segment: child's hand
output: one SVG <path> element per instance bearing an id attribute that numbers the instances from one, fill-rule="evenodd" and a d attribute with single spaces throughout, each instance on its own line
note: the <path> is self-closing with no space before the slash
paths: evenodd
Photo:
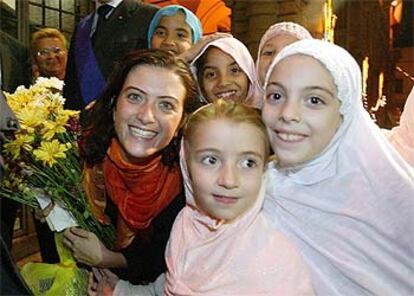
<path id="1" fill-rule="evenodd" d="M 112 296 L 116 285 L 119 279 L 116 275 L 107 269 L 92 268 L 92 272 L 89 273 L 88 294 L 90 296 Z"/>
<path id="2" fill-rule="evenodd" d="M 54 204 L 52 200 L 47 207 L 43 209 L 41 209 L 39 208 L 34 210 L 34 217 L 38 220 L 42 222 L 45 222 L 47 217 L 50 213 L 54 207 Z"/>
<path id="3" fill-rule="evenodd" d="M 95 99 L 94 101 L 90 102 L 84 109 L 87 111 L 91 110 L 95 104 L 96 103 Z"/>
<path id="4" fill-rule="evenodd" d="M 63 244 L 72 251 L 73 256 L 77 262 L 85 264 L 91 266 L 103 267 L 104 262 L 103 261 L 105 253 L 110 252 L 102 243 L 97 237 L 94 233 L 86 231 L 76 227 L 68 228 L 64 232 Z"/>

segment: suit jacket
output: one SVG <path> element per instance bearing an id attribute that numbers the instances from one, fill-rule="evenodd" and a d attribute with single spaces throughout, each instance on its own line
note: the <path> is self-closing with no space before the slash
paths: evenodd
<path id="1" fill-rule="evenodd" d="M 108 20 L 104 23 L 102 28 L 100 28 L 99 35 L 95 37 L 94 50 L 97 61 L 101 69 L 104 78 L 108 79 L 115 62 L 134 49 L 147 48 L 146 39 L 147 30 L 152 17 L 158 9 L 156 6 L 141 3 L 134 0 L 123 0 L 112 12 Z M 77 74 L 75 51 L 77 29 L 72 37 L 71 45 L 69 51 L 63 94 L 66 99 L 65 107 L 74 110 L 81 110 L 85 105 L 82 99 Z"/>
<path id="2" fill-rule="evenodd" d="M 30 59 L 28 51 L 20 42 L 11 36 L 4 32 L 0 30 L 0 46 L 1 68 L 1 85 L 2 83 L 1 89 L 6 91 L 12 94 L 19 85 L 29 86 L 31 81 L 31 72 Z"/>

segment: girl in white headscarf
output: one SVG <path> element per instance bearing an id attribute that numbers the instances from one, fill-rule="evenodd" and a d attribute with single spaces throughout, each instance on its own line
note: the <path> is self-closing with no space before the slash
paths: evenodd
<path id="1" fill-rule="evenodd" d="M 261 105 L 261 97 L 254 62 L 248 50 L 244 44 L 234 37 L 222 37 L 208 41 L 195 57 L 189 62 L 196 73 L 204 102 L 211 102 L 218 99 L 231 100 L 244 103 L 250 106 L 259 108 Z"/>
<path id="2" fill-rule="evenodd" d="M 270 26 L 263 35 L 261 39 L 259 44 L 256 62 L 256 68 L 260 85 L 263 86 L 265 78 L 266 73 L 270 64 L 274 57 L 276 55 L 286 46 L 303 39 L 311 39 L 312 37 L 308 30 L 302 26 L 296 23 L 292 22 L 280 22 Z"/>
<path id="3" fill-rule="evenodd" d="M 276 228 L 282 231 L 296 243 L 309 266 L 315 291 L 319 295 L 412 295 L 414 291 L 413 283 L 414 201 L 414 171 L 394 148 L 373 121 L 363 107 L 361 99 L 361 71 L 353 57 L 341 47 L 315 39 L 299 41 L 284 48 L 271 64 L 265 80 L 266 97 L 262 113 L 277 160 L 268 167 L 268 181 L 264 210 Z"/>

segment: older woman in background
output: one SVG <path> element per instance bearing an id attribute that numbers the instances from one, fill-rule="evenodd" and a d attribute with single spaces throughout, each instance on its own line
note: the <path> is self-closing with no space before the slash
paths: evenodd
<path id="1" fill-rule="evenodd" d="M 64 80 L 68 56 L 67 47 L 67 42 L 65 37 L 59 30 L 52 28 L 43 28 L 33 33 L 31 43 L 31 53 L 32 57 L 34 78 L 40 77 L 55 77 L 61 80 Z"/>

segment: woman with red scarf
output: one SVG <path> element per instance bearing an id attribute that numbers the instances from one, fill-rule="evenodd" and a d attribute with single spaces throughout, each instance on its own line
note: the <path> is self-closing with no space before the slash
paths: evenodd
<path id="1" fill-rule="evenodd" d="M 140 50 L 127 55 L 119 64 L 113 74 L 105 91 L 86 116 L 84 138 L 80 146 L 85 163 L 84 176 L 84 186 L 94 214 L 103 223 L 113 223 L 116 227 L 116 236 L 115 247 L 111 250 L 107 249 L 95 234 L 76 228 L 65 230 L 64 243 L 73 253 L 74 258 L 79 262 L 91 266 L 115 269 L 117 275 L 134 283 L 141 284 L 153 281 L 165 270 L 164 251 L 174 219 L 185 203 L 181 174 L 178 164 L 178 154 L 180 138 L 180 132 L 188 114 L 197 108 L 196 86 L 189 69 L 184 62 L 167 53 L 157 50 Z"/>

